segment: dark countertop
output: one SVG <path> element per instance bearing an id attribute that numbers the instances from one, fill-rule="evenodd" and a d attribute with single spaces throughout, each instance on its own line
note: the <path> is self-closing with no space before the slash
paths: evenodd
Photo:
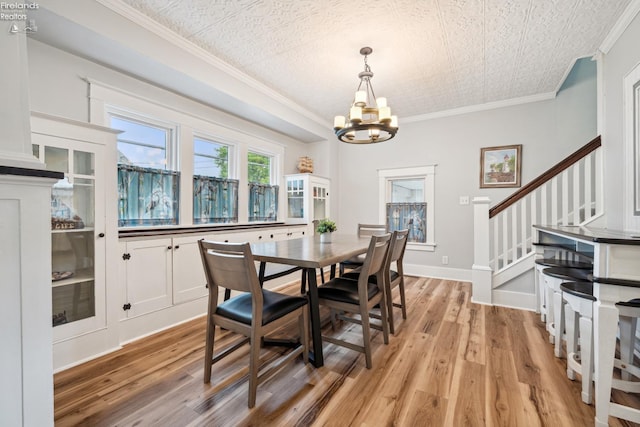
<path id="1" fill-rule="evenodd" d="M 600 243 L 628 245 L 640 245 L 640 232 L 630 232 L 619 230 L 580 226 L 556 226 L 534 225 L 534 228 L 578 239 Z"/>

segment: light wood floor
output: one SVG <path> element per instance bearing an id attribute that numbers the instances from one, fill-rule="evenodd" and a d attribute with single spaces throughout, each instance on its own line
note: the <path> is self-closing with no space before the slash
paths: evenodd
<path id="1" fill-rule="evenodd" d="M 94 426 L 386 426 L 593 426 L 594 408 L 580 401 L 580 382 L 567 380 L 564 359 L 556 359 L 543 326 L 535 313 L 503 308 L 477 305 L 470 302 L 470 283 L 435 279 L 407 278 L 408 320 L 402 321 L 399 310 L 395 312 L 399 325 L 389 344 L 383 346 L 381 332 L 374 332 L 374 369 L 366 370 L 363 355 L 328 344 L 324 344 L 325 366 L 317 369 L 298 361 L 258 388 L 256 408 L 247 409 L 247 346 L 213 367 L 212 384 L 203 384 L 205 320 L 201 318 L 126 346 L 121 350 L 55 375 L 55 418 L 57 426 L 87 425 Z M 337 334 L 358 338 L 360 326 L 343 322 Z M 221 345 L 232 340 L 228 332 L 216 333 Z M 611 426 L 630 425 L 610 417 Z M 266 360 L 277 353 L 265 349 L 263 356 Z M 295 284 L 288 288 L 292 293 L 300 288 Z"/>

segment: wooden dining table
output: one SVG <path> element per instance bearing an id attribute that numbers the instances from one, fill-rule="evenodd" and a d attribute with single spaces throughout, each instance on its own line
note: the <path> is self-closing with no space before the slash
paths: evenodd
<path id="1" fill-rule="evenodd" d="M 370 237 L 359 237 L 355 235 L 333 233 L 330 243 L 321 243 L 318 236 L 308 236 L 300 238 L 271 242 L 264 242 L 252 243 L 251 247 L 254 259 L 262 264 L 269 263 L 283 264 L 302 268 L 307 278 L 308 288 L 307 293 L 309 301 L 309 305 L 312 340 L 312 349 L 309 354 L 311 362 L 317 367 L 323 366 L 324 362 L 322 346 L 320 313 L 317 282 L 317 269 L 337 264 L 359 254 L 366 253 L 370 242 Z"/>

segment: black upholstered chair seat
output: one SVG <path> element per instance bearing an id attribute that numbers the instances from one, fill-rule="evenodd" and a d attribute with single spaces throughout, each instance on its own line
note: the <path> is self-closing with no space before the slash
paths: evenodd
<path id="1" fill-rule="evenodd" d="M 356 271 L 351 271 L 344 274 L 340 277 L 342 278 L 354 280 L 358 280 L 360 272 L 359 270 L 354 270 Z M 399 278 L 399 273 L 395 271 L 391 270 L 390 273 L 390 277 L 391 283 Z M 369 277 L 368 282 L 376 284 L 377 280 L 375 275 L 373 275 Z"/>
<path id="2" fill-rule="evenodd" d="M 262 290 L 263 298 L 263 318 L 262 325 L 265 325 L 305 305 L 307 301 L 305 297 L 284 295 L 266 290 Z M 217 306 L 217 314 L 251 326 L 252 310 L 251 293 L 246 293 L 228 300 Z"/>
<path id="3" fill-rule="evenodd" d="M 346 266 L 362 266 L 364 262 L 366 254 L 362 254 L 353 257 L 347 260 L 341 262 L 341 264 L 343 264 Z"/>
<path id="4" fill-rule="evenodd" d="M 554 258 L 540 258 L 535 260 L 536 264 L 548 267 L 560 267 L 571 268 L 588 269 L 592 269 L 593 267 L 591 263 L 578 261 L 558 259 Z"/>
<path id="5" fill-rule="evenodd" d="M 593 270 L 591 269 L 570 268 L 560 267 L 550 267 L 543 270 L 543 274 L 552 277 L 562 279 L 566 279 L 572 281 L 576 280 L 593 282 Z"/>
<path id="6" fill-rule="evenodd" d="M 593 301 L 596 301 L 596 299 L 593 295 L 593 282 L 588 282 L 583 281 L 579 282 L 566 282 L 562 283 L 560 287 L 563 292 L 568 294 L 575 295 L 575 296 Z"/>
<path id="7" fill-rule="evenodd" d="M 351 279 L 346 279 L 339 277 L 329 281 L 318 288 L 318 294 L 320 299 L 326 299 L 353 304 L 359 304 L 358 286 L 357 282 Z M 378 286 L 374 283 L 369 282 L 367 288 L 368 298 L 369 300 L 375 296 L 379 291 Z"/>

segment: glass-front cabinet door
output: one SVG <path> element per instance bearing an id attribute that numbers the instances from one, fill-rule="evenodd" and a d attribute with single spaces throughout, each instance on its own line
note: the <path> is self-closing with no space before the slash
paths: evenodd
<path id="1" fill-rule="evenodd" d="M 330 183 L 329 179 L 318 176 L 308 173 L 285 175 L 287 194 L 287 221 L 291 223 L 303 223 L 310 224 L 315 220 L 319 220 L 329 217 L 330 212 L 329 207 L 329 195 Z"/>
<path id="2" fill-rule="evenodd" d="M 96 215 L 97 207 L 99 212 L 103 212 L 103 205 L 97 202 L 96 195 L 103 195 L 103 169 L 99 159 L 102 147 L 34 135 L 33 144 L 34 155 L 44 161 L 47 170 L 63 172 L 65 177 L 53 185 L 51 199 L 51 224 L 52 270 L 51 284 L 52 300 L 52 326 L 54 330 L 54 342 L 97 329 L 105 325 L 105 283 L 104 262 L 95 261 L 105 256 L 104 234 L 95 232 L 103 228 L 104 215 Z"/>

